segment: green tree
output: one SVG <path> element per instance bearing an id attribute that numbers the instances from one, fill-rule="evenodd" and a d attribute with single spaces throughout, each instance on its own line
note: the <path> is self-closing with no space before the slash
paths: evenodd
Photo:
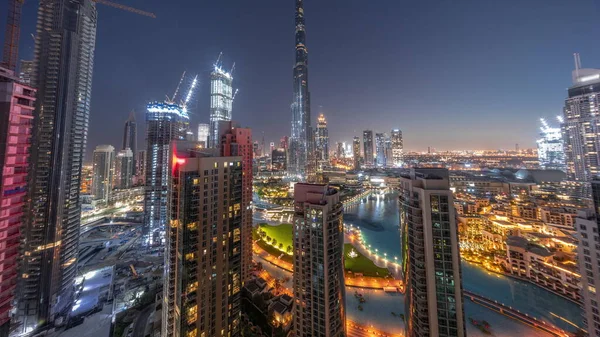
<path id="1" fill-rule="evenodd" d="M 289 245 L 288 245 L 286 249 L 286 251 L 288 254 L 291 253 L 293 248 Z"/>

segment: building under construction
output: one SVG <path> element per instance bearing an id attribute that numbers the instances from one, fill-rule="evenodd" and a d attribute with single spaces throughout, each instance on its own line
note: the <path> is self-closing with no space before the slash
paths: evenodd
<path id="1" fill-rule="evenodd" d="M 210 113 L 209 148 L 219 148 L 220 135 L 219 126 L 224 122 L 228 122 L 232 120 L 232 107 L 235 94 L 232 89 L 233 75 L 233 68 L 231 72 L 225 71 L 220 64 L 220 56 L 216 63 L 215 63 L 213 72 L 211 74 L 211 90 Z"/>

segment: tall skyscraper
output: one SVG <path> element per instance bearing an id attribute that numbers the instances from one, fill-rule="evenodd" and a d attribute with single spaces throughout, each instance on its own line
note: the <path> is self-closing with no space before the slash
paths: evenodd
<path id="1" fill-rule="evenodd" d="M 465 318 L 463 305 L 461 268 L 458 241 L 458 233 L 453 202 L 453 196 L 449 183 L 449 173 L 447 169 L 418 169 L 411 169 L 410 173 L 401 176 L 400 187 L 400 216 L 402 267 L 406 289 L 405 293 L 406 317 L 406 337 L 434 336 L 447 337 L 466 336 Z"/>
<path id="2" fill-rule="evenodd" d="M 123 145 L 121 150 L 125 150 L 129 148 L 133 154 L 137 154 L 137 125 L 135 119 L 135 111 L 131 110 L 129 117 L 125 124 L 124 130 Z M 133 168 L 137 167 L 136 160 L 133 156 L 132 161 Z M 131 171 L 132 177 L 137 172 Z"/>
<path id="3" fill-rule="evenodd" d="M 35 52 L 34 87 L 38 88 L 29 174 L 29 202 L 23 236 L 22 279 L 15 322 L 19 322 L 19 331 L 27 331 L 51 322 L 69 312 L 73 299 L 74 279 L 76 275 L 80 224 L 80 191 L 82 163 L 86 146 L 90 108 L 93 64 L 97 21 L 95 2 L 91 0 L 43 0 L 39 2 Z"/>
<path id="4" fill-rule="evenodd" d="M 0 67 L 0 171 L 2 175 L 0 179 L 0 204 L 2 208 L 0 215 L 0 235 L 3 239 L 0 249 L 0 269 L 3 273 L 0 279 L 0 293 L 3 294 L 0 303 L 0 336 L 4 337 L 9 335 L 10 318 L 9 313 L 14 298 L 18 272 L 19 245 L 25 207 L 27 186 L 27 174 L 29 162 L 29 152 L 31 144 L 32 129 L 31 124 L 36 96 L 34 89 L 20 82 L 13 72 Z"/>
<path id="5" fill-rule="evenodd" d="M 584 328 L 587 332 L 589 337 L 600 337 L 600 292 L 597 291 L 600 284 L 600 248 L 598 242 L 598 238 L 600 230 L 600 180 L 593 180 L 591 184 L 594 210 L 583 210 L 579 211 L 575 222 L 579 243 L 577 247 L 578 264 L 579 272 L 581 276 L 581 291 L 584 313 Z"/>
<path id="6" fill-rule="evenodd" d="M 377 133 L 375 134 L 376 154 L 376 161 L 375 165 L 378 167 L 385 167 L 385 138 L 386 138 L 384 133 Z"/>
<path id="7" fill-rule="evenodd" d="M 294 269 L 293 288 L 295 303 L 293 311 L 295 336 L 312 336 L 335 337 L 346 336 L 346 326 L 343 251 L 343 207 L 337 190 L 325 185 L 297 183 L 294 188 L 294 207 L 295 211 L 293 236 L 294 242 Z"/>
<path id="8" fill-rule="evenodd" d="M 403 144 L 402 131 L 399 129 L 393 129 L 391 132 L 391 136 L 392 156 L 393 166 L 398 167 L 402 166 L 403 158 Z"/>
<path id="9" fill-rule="evenodd" d="M 359 170 L 360 168 L 360 138 L 355 136 L 353 139 L 352 150 L 353 150 L 353 154 L 354 170 Z"/>
<path id="10" fill-rule="evenodd" d="M 115 158 L 114 147 L 110 145 L 98 145 L 93 152 L 93 168 L 92 191 L 93 196 L 94 194 L 94 199 L 108 201 L 112 189 L 114 176 L 114 162 Z"/>
<path id="11" fill-rule="evenodd" d="M 149 244 L 155 243 L 162 239 L 161 232 L 168 223 L 168 187 L 171 170 L 172 159 L 170 142 L 174 140 L 184 140 L 189 127 L 189 118 L 186 108 L 182 106 L 165 102 L 155 102 L 148 104 L 146 117 L 147 125 L 147 149 L 144 209 L 144 234 L 147 238 Z"/>
<path id="12" fill-rule="evenodd" d="M 142 151 L 138 151 L 136 161 L 136 173 L 138 184 L 145 181 L 146 173 L 146 162 L 147 154 L 146 150 L 140 150 Z"/>
<path id="13" fill-rule="evenodd" d="M 386 133 L 384 141 L 384 149 L 385 167 L 393 167 L 393 151 L 391 138 L 389 138 Z"/>
<path id="14" fill-rule="evenodd" d="M 118 152 L 115 158 L 113 185 L 115 188 L 122 189 L 126 189 L 132 187 L 133 167 L 133 158 L 134 160 L 133 152 L 128 148 L 127 148 Z"/>
<path id="15" fill-rule="evenodd" d="M 252 199 L 253 165 L 253 156 L 252 133 L 251 128 L 242 128 L 236 125 L 232 122 L 227 122 L 228 126 L 221 135 L 221 154 L 223 157 L 236 156 L 241 157 L 242 169 L 242 193 L 241 208 L 242 216 L 241 235 L 242 242 L 241 246 L 242 250 L 242 268 L 241 277 L 244 282 L 250 278 L 250 269 L 252 262 L 252 209 L 251 205 Z"/>
<path id="16" fill-rule="evenodd" d="M 218 148 L 220 139 L 219 136 L 220 124 L 224 122 L 228 122 L 232 120 L 232 109 L 234 97 L 232 86 L 233 78 L 231 73 L 224 70 L 218 61 L 214 64 L 214 69 L 211 75 L 211 89 L 210 93 L 211 97 L 210 106 L 210 119 L 208 143 L 208 147 L 213 148 Z"/>
<path id="17" fill-rule="evenodd" d="M 573 86 L 568 89 L 568 97 L 565 101 L 565 106 L 563 110 L 564 120 L 562 126 L 567 169 L 567 178 L 571 180 L 590 182 L 592 178 L 600 173 L 600 116 L 598 112 L 600 108 L 600 69 L 582 69 L 578 54 L 575 54 L 575 69 L 572 73 Z"/>
<path id="18" fill-rule="evenodd" d="M 199 142 L 203 142 L 204 146 L 204 147 L 208 147 L 209 131 L 210 125 L 208 124 L 200 123 L 198 126 L 198 134 L 197 139 Z"/>
<path id="19" fill-rule="evenodd" d="M 327 122 L 324 115 L 320 114 L 317 120 L 317 131 L 315 137 L 315 142 L 317 154 L 318 157 L 316 161 L 320 162 L 321 166 L 329 160 L 329 139 L 327 126 Z"/>
<path id="20" fill-rule="evenodd" d="M 562 134 L 560 128 L 551 128 L 544 119 L 541 119 L 542 126 L 541 128 L 540 137 L 537 141 L 539 163 L 542 168 L 547 169 L 556 169 L 566 171 L 564 148 Z"/>
<path id="21" fill-rule="evenodd" d="M 286 170 L 287 160 L 286 150 L 282 148 L 277 148 L 272 151 L 271 158 L 272 166 L 272 170 L 279 171 L 284 171 Z"/>
<path id="22" fill-rule="evenodd" d="M 170 226 L 167 227 L 165 263 L 165 274 L 162 310 L 162 337 L 197 336 L 240 336 L 242 268 L 242 258 L 243 176 L 242 157 L 218 157 L 218 149 L 195 149 L 200 144 L 184 142 L 174 142 L 172 176 L 170 203 Z"/>
<path id="23" fill-rule="evenodd" d="M 284 149 L 287 150 L 289 146 L 289 137 L 287 136 L 285 136 L 280 139 L 280 143 L 279 147 Z"/>
<path id="24" fill-rule="evenodd" d="M 303 0 L 296 0 L 295 17 L 295 39 L 296 61 L 293 70 L 293 88 L 294 92 L 291 107 L 292 116 L 291 125 L 291 133 L 288 156 L 288 170 L 290 174 L 304 176 L 306 173 L 306 167 L 308 163 L 308 151 L 310 151 L 312 141 L 310 101 L 310 93 L 308 87 L 308 53 L 306 43 L 306 36 L 303 4 Z"/>
<path id="25" fill-rule="evenodd" d="M 367 130 L 363 131 L 363 143 L 364 161 L 364 165 L 367 167 L 373 167 L 374 163 L 374 157 L 373 150 L 374 152 L 373 139 L 373 131 L 371 130 Z"/>

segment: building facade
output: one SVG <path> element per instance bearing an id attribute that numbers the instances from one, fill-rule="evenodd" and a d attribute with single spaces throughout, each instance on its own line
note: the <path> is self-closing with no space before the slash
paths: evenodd
<path id="1" fill-rule="evenodd" d="M 403 158 L 403 144 L 402 131 L 399 129 L 393 129 L 391 132 L 391 136 L 392 158 L 393 166 L 398 167 L 402 166 Z"/>
<path id="2" fill-rule="evenodd" d="M 376 133 L 375 136 L 376 153 L 375 162 L 375 166 L 380 167 L 385 167 L 386 158 L 385 157 L 385 138 L 386 138 L 384 133 Z"/>
<path id="3" fill-rule="evenodd" d="M 308 155 L 313 141 L 311 123 L 310 94 L 308 87 L 308 52 L 306 44 L 306 36 L 303 0 L 296 0 L 295 9 L 295 65 L 293 69 L 293 100 L 291 106 L 292 117 L 291 122 L 291 136 L 289 140 L 288 165 L 288 171 L 291 175 L 304 176 L 306 172 L 306 168 L 309 160 Z"/>
<path id="4" fill-rule="evenodd" d="M 113 186 L 114 172 L 114 162 L 115 158 L 114 147 L 110 145 L 98 145 L 93 152 L 93 168 L 92 191 L 93 196 L 94 194 L 94 199 L 108 201 Z"/>
<path id="5" fill-rule="evenodd" d="M 170 196 L 171 218 L 167 231 L 162 312 L 163 317 L 161 337 L 195 336 L 240 336 L 240 299 L 242 283 L 242 225 L 243 173 L 241 157 L 219 157 L 217 149 L 195 149 L 201 145 L 191 142 L 173 142 L 173 170 Z"/>
<path id="6" fill-rule="evenodd" d="M 2 176 L 0 180 L 0 238 L 0 269 L 3 273 L 0 279 L 0 336 L 8 336 L 10 321 L 9 311 L 15 295 L 15 288 L 17 283 L 20 235 L 23 224 L 23 215 L 25 208 L 27 185 L 27 174 L 29 162 L 29 152 L 31 144 L 33 112 L 35 105 L 35 90 L 19 81 L 13 72 L 0 67 L 0 161 Z"/>
<path id="7" fill-rule="evenodd" d="M 210 120 L 208 142 L 208 147 L 213 148 L 218 148 L 220 139 L 219 136 L 220 125 L 224 122 L 228 122 L 232 120 L 232 110 L 234 95 L 232 85 L 233 79 L 232 74 L 224 70 L 217 61 L 211 74 L 210 109 Z"/>
<path id="8" fill-rule="evenodd" d="M 130 188 L 133 186 L 132 182 L 134 162 L 133 163 L 134 158 L 133 153 L 129 147 L 125 149 L 120 151 L 116 154 L 115 161 L 113 183 L 114 188 L 121 189 L 125 189 Z"/>
<path id="9" fill-rule="evenodd" d="M 319 167 L 321 167 L 327 163 L 329 159 L 329 139 L 327 126 L 327 122 L 324 115 L 320 114 L 317 120 L 317 131 L 315 137 L 315 144 L 317 159 L 319 163 Z"/>
<path id="10" fill-rule="evenodd" d="M 465 318 L 463 304 L 461 271 L 457 229 L 453 198 L 453 194 L 450 190 L 448 169 L 411 169 L 410 174 L 402 174 L 400 181 L 400 216 L 402 267 L 405 285 L 406 325 L 406 335 L 410 337 L 433 336 L 447 337 L 466 336 Z"/>
<path id="11" fill-rule="evenodd" d="M 541 119 L 542 125 L 539 139 L 537 140 L 538 156 L 540 167 L 544 169 L 556 169 L 566 171 L 564 146 L 561 128 L 551 128 L 544 119 Z"/>
<path id="12" fill-rule="evenodd" d="M 363 151 L 364 163 L 365 167 L 373 167 L 374 165 L 374 154 L 373 131 L 371 130 L 367 130 L 363 131 Z"/>
<path id="13" fill-rule="evenodd" d="M 346 325 L 343 250 L 343 207 L 337 190 L 324 185 L 297 183 L 294 188 L 294 207 L 295 211 L 293 236 L 294 242 L 294 269 L 293 288 L 295 304 L 293 313 L 295 336 L 302 337 L 339 337 L 346 336 Z"/>
<path id="14" fill-rule="evenodd" d="M 273 150 L 271 157 L 272 170 L 281 171 L 285 171 L 287 167 L 287 159 L 286 150 L 282 148 L 277 148 Z"/>
<path id="15" fill-rule="evenodd" d="M 86 144 L 91 99 L 92 77 L 97 21 L 95 2 L 90 0 L 44 0 L 39 3 L 35 49 L 34 82 L 31 86 L 37 89 L 36 111 L 34 121 L 29 173 L 29 202 L 23 235 L 22 282 L 19 288 L 18 306 L 15 321 L 19 323 L 19 330 L 26 331 L 48 324 L 67 315 L 73 302 L 73 285 L 76 274 L 81 212 L 80 199 L 81 170 Z"/>
<path id="16" fill-rule="evenodd" d="M 124 133 L 123 142 L 121 150 L 131 149 L 132 155 L 132 167 L 135 168 L 137 167 L 136 159 L 137 160 L 133 154 L 137 154 L 137 125 L 135 119 L 135 111 L 132 110 L 127 121 L 126 122 L 124 128 Z M 136 170 L 132 170 L 131 173 L 132 177 L 136 174 Z"/>
<path id="17" fill-rule="evenodd" d="M 174 140 L 184 140 L 189 127 L 189 117 L 185 108 L 179 105 L 158 102 L 148 104 L 146 116 L 147 128 L 147 138 L 145 189 L 144 208 L 144 234 L 149 244 L 158 243 L 163 236 L 161 232 L 168 223 L 168 187 L 172 156 L 170 143 Z"/>
<path id="18" fill-rule="evenodd" d="M 360 168 L 360 157 L 361 159 L 360 152 L 360 138 L 355 136 L 353 139 L 352 149 L 353 155 L 353 165 L 354 170 L 359 170 Z"/>
<path id="19" fill-rule="evenodd" d="M 137 165 L 135 169 L 136 170 L 137 182 L 138 185 L 143 184 L 145 183 L 146 171 L 146 162 L 147 154 L 146 150 L 141 150 L 143 151 L 138 151 L 136 161 L 136 165 Z"/>

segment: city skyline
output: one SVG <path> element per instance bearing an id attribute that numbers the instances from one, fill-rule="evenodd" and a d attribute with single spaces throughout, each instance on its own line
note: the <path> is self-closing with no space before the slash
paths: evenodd
<path id="1" fill-rule="evenodd" d="M 600 67 L 600 49 L 587 43 L 587 36 L 578 32 L 597 30 L 591 1 L 582 1 L 580 14 L 572 13 L 567 3 L 533 1 L 519 5 L 519 13 L 505 4 L 477 4 L 469 0 L 448 9 L 457 19 L 461 10 L 481 14 L 477 17 L 468 16 L 455 27 L 447 27 L 458 22 L 449 15 L 438 24 L 432 24 L 440 14 L 436 11 L 425 15 L 421 5 L 360 3 L 351 0 L 346 8 L 339 7 L 339 3 L 307 2 L 308 43 L 311 49 L 311 89 L 314 106 L 322 106 L 331 124 L 330 136 L 333 141 L 349 141 L 365 129 L 387 132 L 386 120 L 403 130 L 406 150 L 423 150 L 430 146 L 440 149 L 473 148 L 472 143 L 478 141 L 482 148 L 513 148 L 515 142 L 523 148 L 534 147 L 537 134 L 536 124 L 539 117 L 560 115 L 572 68 L 571 53 L 580 52 L 587 67 Z M 170 10 L 158 1 L 133 1 L 130 5 L 156 12 L 158 17 L 154 20 L 129 16 L 111 8 L 99 8 L 99 15 L 110 17 L 115 24 L 99 26 L 98 41 L 102 48 L 96 57 L 94 91 L 90 123 L 98 126 L 90 130 L 86 161 L 90 161 L 94 144 L 120 144 L 119 130 L 113 130 L 114 125 L 122 125 L 131 109 L 136 109 L 140 121 L 146 102 L 172 92 L 183 69 L 199 73 L 199 98 L 190 107 L 192 125 L 209 120 L 209 74 L 216 56 L 223 50 L 226 65 L 236 61 L 236 79 L 239 89 L 236 120 L 260 134 L 265 131 L 267 142 L 278 140 L 289 128 L 290 72 L 294 56 L 288 45 L 294 26 L 286 16 L 293 4 L 283 2 L 267 1 L 249 9 L 247 4 L 193 4 L 190 11 Z M 182 22 L 187 16 L 186 12 L 199 12 L 222 17 L 223 34 L 216 36 L 200 33 L 198 45 L 179 55 L 166 51 L 181 42 L 181 38 L 168 42 L 164 53 L 139 60 L 140 52 L 149 51 L 153 40 L 177 30 L 184 34 L 195 34 L 214 24 L 214 18 L 181 23 L 180 29 L 167 27 L 157 36 L 140 36 L 141 31 L 179 17 Z M 28 38 L 34 31 L 36 3 L 25 3 L 20 58 L 32 59 L 32 39 Z M 469 133 L 453 134 L 448 130 L 483 124 L 484 118 L 496 125 L 512 127 L 515 139 L 502 139 L 501 127 L 491 130 L 469 129 Z M 324 19 L 338 11 L 358 22 L 366 22 L 341 29 Z M 151 64 L 167 54 L 174 60 L 160 69 L 154 69 Z M 472 86 L 468 93 L 452 88 L 457 80 L 464 86 L 473 81 L 487 84 Z M 366 85 L 368 78 L 381 77 L 386 80 L 383 89 Z M 365 52 L 349 53 L 353 36 L 363 44 Z M 251 45 L 249 36 L 264 36 L 265 49 Z M 344 72 L 362 61 L 366 64 L 351 78 Z M 370 52 L 392 41 L 401 41 L 384 53 Z M 423 105 L 416 91 L 439 98 Z M 479 26 L 486 28 L 468 35 L 469 39 L 459 36 L 461 31 Z M 147 70 L 152 68 L 154 81 L 146 86 Z M 339 47 L 331 48 L 326 43 L 329 38 L 338 40 Z M 492 48 L 478 48 L 481 41 L 493 41 Z M 364 21 L 367 16 L 378 16 L 378 23 Z M 367 35 L 376 33 L 381 37 L 370 42 Z M 511 16 L 511 28 L 504 23 L 506 16 Z M 425 133 L 415 130 L 426 122 Z M 327 66 L 334 60 L 339 63 L 335 68 Z M 369 122 L 373 113 L 381 118 Z M 540 80 L 535 86 L 530 85 L 532 79 Z M 399 13 L 400 19 L 385 12 Z M 439 10 L 443 13 L 447 5 L 441 4 Z M 523 122 L 510 125 L 511 119 Z M 396 21 L 406 22 L 396 28 Z M 500 28 L 492 34 L 491 28 Z"/>

